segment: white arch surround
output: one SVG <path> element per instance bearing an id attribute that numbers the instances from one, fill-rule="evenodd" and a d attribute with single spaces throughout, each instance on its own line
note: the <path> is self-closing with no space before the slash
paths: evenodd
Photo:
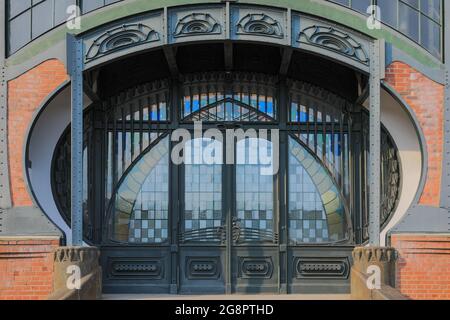
<path id="1" fill-rule="evenodd" d="M 381 121 L 395 142 L 399 154 L 401 169 L 401 180 L 400 195 L 397 207 L 386 226 L 381 231 L 380 246 L 386 246 L 386 236 L 391 229 L 403 218 L 415 200 L 417 192 L 419 191 L 423 174 L 423 153 L 419 135 L 410 115 L 408 110 L 389 93 L 386 89 L 381 89 Z M 365 104 L 366 109 L 368 104 Z"/>
<path id="2" fill-rule="evenodd" d="M 27 143 L 26 162 L 30 163 L 30 167 L 25 167 L 28 184 L 34 201 L 43 211 L 48 217 L 65 235 L 68 242 L 71 240 L 71 230 L 61 215 L 58 209 L 53 195 L 51 177 L 52 160 L 55 149 L 60 138 L 70 123 L 70 99 L 71 87 L 68 85 L 53 93 L 42 107 L 38 110 L 28 134 L 27 139 Z M 85 95 L 84 106 L 85 108 L 91 104 L 89 98 Z"/>

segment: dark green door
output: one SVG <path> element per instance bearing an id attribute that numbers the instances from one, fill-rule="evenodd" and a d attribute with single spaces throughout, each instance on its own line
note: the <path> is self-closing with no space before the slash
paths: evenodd
<path id="1" fill-rule="evenodd" d="M 204 138 L 191 140 L 186 150 L 187 156 L 180 172 L 181 181 L 180 188 L 181 200 L 179 249 L 180 293 L 278 292 L 278 276 L 279 272 L 278 253 L 278 224 L 275 194 L 276 177 L 267 165 L 260 164 L 258 151 L 262 144 L 266 147 L 271 143 L 262 143 L 257 139 L 244 139 L 238 142 L 231 151 L 221 142 Z M 226 162 L 228 152 L 235 153 L 234 163 Z M 268 163 L 272 163 L 270 146 L 266 159 Z"/>

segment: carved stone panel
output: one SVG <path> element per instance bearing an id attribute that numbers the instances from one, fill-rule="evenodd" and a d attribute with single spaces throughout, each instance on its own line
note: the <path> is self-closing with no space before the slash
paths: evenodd
<path id="1" fill-rule="evenodd" d="M 232 6 L 231 11 L 231 16 L 230 20 L 231 26 L 231 38 L 237 40 L 248 40 L 270 42 L 288 45 L 289 43 L 287 25 L 287 11 L 266 8 L 262 9 L 258 7 L 242 6 Z"/>
<path id="2" fill-rule="evenodd" d="M 325 21 L 299 14 L 293 14 L 292 19 L 292 45 L 305 50 L 315 52 L 349 64 L 368 70 L 369 64 L 369 39 L 366 37 L 354 31 L 348 29 L 344 27 L 335 25 Z"/>
<path id="3" fill-rule="evenodd" d="M 98 64 L 113 59 L 122 55 L 155 47 L 163 44 L 164 33 L 162 22 L 162 12 L 134 18 L 115 23 L 99 29 L 92 33 L 84 36 L 85 56 L 85 62 L 88 68 L 92 64 Z"/>
<path id="4" fill-rule="evenodd" d="M 170 43 L 176 43 L 190 41 L 224 39 L 226 29 L 224 16 L 225 12 L 224 6 L 210 5 L 212 6 L 199 6 L 194 9 L 192 8 L 175 8 L 170 10 L 168 16 L 169 20 L 168 37 Z"/>

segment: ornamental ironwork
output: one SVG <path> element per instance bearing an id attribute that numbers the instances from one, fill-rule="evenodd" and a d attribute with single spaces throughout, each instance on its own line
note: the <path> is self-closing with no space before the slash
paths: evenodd
<path id="1" fill-rule="evenodd" d="M 237 25 L 237 34 L 250 35 L 267 36 L 282 39 L 284 36 L 283 29 L 280 23 L 276 20 L 266 14 L 262 13 L 263 14 L 249 14 L 245 16 L 241 19 Z"/>
<path id="2" fill-rule="evenodd" d="M 107 31 L 97 38 L 94 41 L 87 52 L 86 59 L 88 61 L 99 58 L 117 51 L 136 46 L 161 40 L 159 34 L 155 30 L 148 26 L 140 23 L 135 24 L 125 24 Z"/>
<path id="3" fill-rule="evenodd" d="M 301 31 L 298 38 L 298 42 L 314 46 L 335 52 L 364 64 L 369 65 L 369 58 L 367 53 L 360 42 L 356 40 L 349 34 L 341 31 L 333 27 L 327 26 L 314 25 L 306 28 Z"/>
<path id="4" fill-rule="evenodd" d="M 179 20 L 175 28 L 173 35 L 174 38 L 180 37 L 200 35 L 217 34 L 221 33 L 222 27 L 211 14 L 205 13 L 192 13 L 187 15 Z"/>

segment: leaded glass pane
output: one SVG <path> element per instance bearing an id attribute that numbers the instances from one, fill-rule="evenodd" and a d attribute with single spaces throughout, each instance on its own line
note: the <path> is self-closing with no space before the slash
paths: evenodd
<path id="1" fill-rule="evenodd" d="M 261 150 L 267 156 L 269 155 L 272 164 L 274 159 L 272 143 L 264 139 L 248 138 L 239 141 L 237 145 L 236 184 L 236 216 L 233 227 L 234 231 L 233 237 L 236 242 L 276 242 L 277 240 L 274 223 L 274 180 L 273 171 L 267 169 L 266 161 L 261 161 Z"/>
<path id="2" fill-rule="evenodd" d="M 189 78 L 186 82 L 184 88 L 184 96 L 182 100 L 182 114 L 185 121 L 226 122 L 269 122 L 275 120 L 277 111 L 275 93 L 275 89 L 269 85 L 265 85 L 264 81 L 258 82 L 257 76 L 246 74 L 236 74 L 231 76 L 237 81 L 231 86 L 227 85 L 223 74 L 211 74 L 211 79 L 203 78 L 193 80 Z"/>
<path id="3" fill-rule="evenodd" d="M 289 211 L 289 237 L 291 244 L 312 243 L 326 243 L 339 241 L 346 239 L 346 222 L 344 205 L 337 187 L 328 172 L 323 166 L 307 149 L 291 137 L 289 140 L 289 201 L 288 205 Z"/>
<path id="4" fill-rule="evenodd" d="M 190 242 L 221 241 L 224 234 L 222 208 L 222 143 L 216 140 L 202 138 L 204 139 L 193 139 L 187 143 L 185 149 L 186 155 L 185 160 L 184 207 L 184 231 L 181 238 L 182 242 Z M 209 161 L 203 157 L 207 150 L 215 150 L 218 161 Z"/>
<path id="5" fill-rule="evenodd" d="M 113 240 L 121 242 L 156 244 L 166 242 L 168 235 L 169 182 L 169 139 L 166 137 L 149 151 L 136 163 L 133 166 L 121 184 L 115 198 L 115 202 L 113 220 Z"/>

